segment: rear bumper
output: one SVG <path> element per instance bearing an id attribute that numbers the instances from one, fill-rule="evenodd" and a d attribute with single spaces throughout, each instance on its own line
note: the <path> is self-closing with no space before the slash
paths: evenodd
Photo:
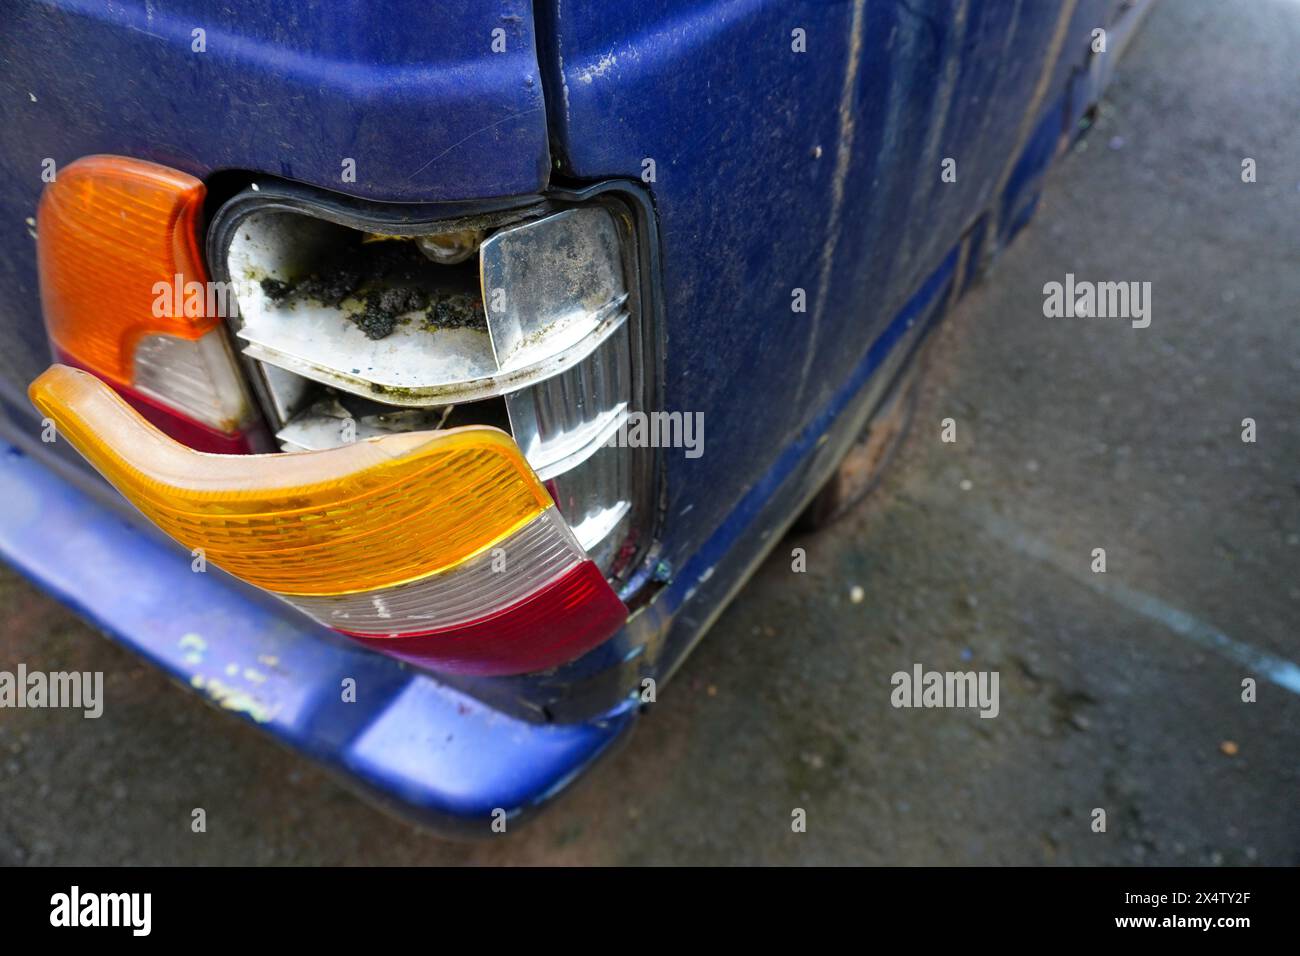
<path id="1" fill-rule="evenodd" d="M 390 809 L 446 835 L 489 835 L 493 811 L 501 808 L 511 820 L 540 807 L 609 750 L 635 720 L 635 710 L 589 724 L 543 725 L 517 720 L 396 661 L 357 647 L 244 588 L 217 570 L 192 572 L 188 555 L 141 528 L 12 445 L 0 439 L 0 553 L 22 573 L 113 637 L 210 701 L 325 765 Z M 346 678 L 355 679 L 355 702 L 344 702 L 342 690 Z"/>

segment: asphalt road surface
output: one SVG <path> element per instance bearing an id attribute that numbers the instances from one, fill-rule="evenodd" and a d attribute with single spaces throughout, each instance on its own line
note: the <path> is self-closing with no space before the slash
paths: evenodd
<path id="1" fill-rule="evenodd" d="M 0 570 L 0 662 L 42 670 L 103 670 L 109 707 L 97 722 L 60 710 L 0 712 L 0 863 L 759 863 L 1300 864 L 1300 689 L 1283 668 L 1300 657 L 1300 437 L 1296 415 L 1300 378 L 1300 129 L 1296 122 L 1300 5 L 1290 0 L 1168 0 L 1157 5 L 1130 49 L 1094 129 L 1054 170 L 1037 217 L 939 332 L 913 430 L 879 492 L 829 532 L 784 543 L 727 611 L 623 749 L 529 828 L 474 844 L 444 843 L 375 811 L 322 771 L 173 685 L 5 569 Z M 960 710 L 893 709 L 890 676 L 920 663 L 927 669 L 998 671 L 1001 708 L 993 720 Z M 1151 282 L 1151 327 L 1137 330 L 1124 321 L 1044 318 L 1042 285 L 1065 278 Z M 792 573 L 789 549 L 807 549 L 808 572 Z M 207 833 L 190 832 L 191 808 L 206 808 Z M 807 832 L 791 832 L 793 808 L 807 811 Z M 957 442 L 941 442 L 942 419 L 955 420 Z M 1242 419 L 1256 420 L 1257 442 L 1242 442 Z M 1256 160 L 1257 182 L 1240 180 L 1245 157 Z M 1094 548 L 1106 549 L 1106 573 L 1091 571 Z M 1245 677 L 1258 681 L 1255 702 L 1241 700 Z M 1094 809 L 1107 811 L 1106 832 L 1093 832 Z"/>

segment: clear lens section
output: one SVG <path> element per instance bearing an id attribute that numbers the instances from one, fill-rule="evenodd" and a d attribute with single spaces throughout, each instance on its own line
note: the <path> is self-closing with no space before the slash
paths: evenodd
<path id="1" fill-rule="evenodd" d="M 584 554 L 555 508 L 548 508 L 529 524 L 491 548 L 452 569 L 392 587 L 354 593 L 322 596 L 284 596 L 285 600 L 327 626 L 354 634 L 381 636 L 417 633 L 471 622 L 519 602 L 555 580 L 584 560 Z"/>
<path id="2" fill-rule="evenodd" d="M 632 456 L 638 453 L 637 449 L 601 446 L 581 464 L 546 482 L 561 512 L 565 515 L 575 536 L 602 570 L 610 571 L 627 535 L 633 503 L 633 481 Z"/>
<path id="3" fill-rule="evenodd" d="M 140 392 L 196 420 L 225 432 L 234 432 L 249 418 L 250 408 L 244 385 L 220 331 L 214 330 L 191 341 L 164 334 L 145 335 L 139 340 L 134 353 L 134 387 Z"/>
<path id="4" fill-rule="evenodd" d="M 483 290 L 498 363 L 507 368 L 536 362 L 539 343 L 563 341 L 566 336 L 585 335 L 589 342 L 613 316 L 618 324 L 579 364 L 506 397 L 512 432 L 530 464 L 545 483 L 580 544 L 606 575 L 617 571 L 635 521 L 645 450 L 607 446 L 634 405 L 631 336 L 629 281 L 623 268 L 622 237 L 612 211 L 599 205 L 572 209 L 493 235 L 481 248 Z M 493 292 L 500 288 L 501 309 L 493 308 Z"/>
<path id="5" fill-rule="evenodd" d="M 639 449 L 606 447 L 626 419 L 631 397 L 628 332 L 624 326 L 574 369 L 506 397 L 511 429 L 531 466 L 545 483 L 580 544 L 603 571 L 610 573 L 630 530 L 636 484 L 632 458 L 640 453 Z"/>
<path id="6" fill-rule="evenodd" d="M 544 481 L 579 464 L 605 443 L 625 419 L 630 395 L 629 379 L 628 332 L 624 327 L 608 339 L 590 356 L 576 367 L 539 384 L 506 396 L 512 432 L 530 464 Z"/>
<path id="7" fill-rule="evenodd" d="M 628 292 L 625 284 L 618 228 L 609 210 L 595 206 L 570 209 L 529 223 L 501 230 L 484 243 L 480 249 L 482 290 L 494 354 L 501 370 L 512 371 L 536 366 L 570 350 L 588 351 L 624 319 Z"/>

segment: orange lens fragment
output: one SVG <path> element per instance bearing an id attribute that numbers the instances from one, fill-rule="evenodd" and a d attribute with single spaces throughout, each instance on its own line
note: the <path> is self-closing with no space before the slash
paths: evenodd
<path id="1" fill-rule="evenodd" d="M 332 595 L 392 586 L 449 569 L 489 549 L 537 517 L 552 501 L 510 436 L 486 426 L 390 435 L 328 450 L 272 455 L 212 455 L 194 451 L 163 435 L 92 374 L 55 364 L 33 382 L 28 392 L 34 404 L 104 477 L 159 527 L 191 549 L 202 548 L 209 561 L 251 584 L 286 595 Z"/>
<path id="2" fill-rule="evenodd" d="M 159 333 L 191 341 L 217 327 L 217 317 L 185 314 L 184 301 L 172 292 L 190 282 L 206 284 L 207 278 L 197 241 L 206 188 L 194 177 L 153 163 L 124 157 L 98 155 L 82 158 L 59 170 L 43 194 L 37 214 L 38 258 L 42 301 L 48 331 L 57 348 L 100 375 L 126 387 L 132 385 L 136 345 L 144 335 Z M 169 291 L 160 298 L 161 282 Z"/>

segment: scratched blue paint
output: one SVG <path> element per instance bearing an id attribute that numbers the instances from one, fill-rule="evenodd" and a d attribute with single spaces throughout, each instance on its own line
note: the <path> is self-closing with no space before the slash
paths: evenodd
<path id="1" fill-rule="evenodd" d="M 646 0 L 605 6 L 597 16 L 579 4 L 553 4 L 540 9 L 549 85 L 548 111 L 558 168 L 573 178 L 641 177 L 646 158 L 655 160 L 653 194 L 659 217 L 668 348 L 666 407 L 706 413 L 708 453 L 699 459 L 667 458 L 670 525 L 664 557 L 677 566 L 689 558 L 848 377 L 889 320 L 983 212 L 997 207 L 993 192 L 1033 96 L 1064 4 L 1005 0 L 922 0 L 908 3 L 807 0 Z M 1086 0 L 1076 6 L 1035 118 L 1064 129 L 1059 105 L 1073 70 L 1086 60 L 1090 25 L 1104 22 L 1114 0 Z M 852 138 L 839 212 L 834 209 L 837 148 L 843 134 Z M 817 302 L 825 249 L 834 244 L 825 302 Z M 945 156 L 957 159 L 957 182 L 941 183 L 938 166 Z M 804 288 L 810 300 L 807 314 L 791 313 L 792 288 Z M 860 17 L 861 45 L 855 61 L 849 37 L 856 12 Z M 805 30 L 808 53 L 792 52 L 792 29 Z M 847 82 L 851 125 L 837 114 Z M 1033 172 L 1040 172 L 1046 158 L 1033 154 Z"/>

